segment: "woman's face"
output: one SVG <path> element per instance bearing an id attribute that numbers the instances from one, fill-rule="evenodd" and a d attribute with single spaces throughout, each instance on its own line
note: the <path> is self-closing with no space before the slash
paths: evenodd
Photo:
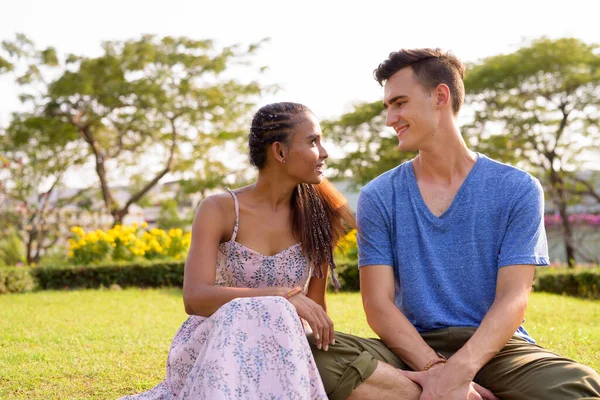
<path id="1" fill-rule="evenodd" d="M 301 120 L 291 134 L 288 143 L 288 147 L 284 165 L 289 175 L 295 178 L 302 183 L 319 184 L 323 178 L 324 161 L 329 155 L 321 143 L 322 134 L 319 122 L 312 113 L 306 113 L 298 117 Z"/>

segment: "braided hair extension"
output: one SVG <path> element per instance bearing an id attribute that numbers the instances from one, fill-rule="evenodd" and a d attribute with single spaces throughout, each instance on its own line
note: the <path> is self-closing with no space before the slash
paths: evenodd
<path id="1" fill-rule="evenodd" d="M 322 278 L 326 276 L 326 265 L 331 268 L 333 285 L 339 289 L 339 283 L 334 273 L 335 265 L 333 253 L 338 241 L 343 235 L 347 227 L 355 225 L 353 215 L 343 195 L 327 181 L 323 180 L 320 184 L 315 185 L 303 183 L 296 186 L 292 195 L 292 222 L 294 235 L 300 238 L 303 250 L 309 262 L 313 267 L 313 277 Z M 266 105 L 256 113 L 253 119 L 249 136 L 250 160 L 259 170 L 265 167 L 269 145 L 275 142 L 288 143 L 294 128 L 303 121 L 302 116 L 312 113 L 308 107 L 297 103 L 284 102 Z"/>

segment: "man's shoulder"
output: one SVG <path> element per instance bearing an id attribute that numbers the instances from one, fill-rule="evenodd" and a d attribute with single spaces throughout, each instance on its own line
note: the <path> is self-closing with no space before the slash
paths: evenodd
<path id="1" fill-rule="evenodd" d="M 484 155 L 480 155 L 484 164 L 483 173 L 484 177 L 495 182 L 501 186 L 507 189 L 511 187 L 518 187 L 524 184 L 530 183 L 534 184 L 538 182 L 538 180 L 528 172 L 517 167 L 495 160 Z"/>

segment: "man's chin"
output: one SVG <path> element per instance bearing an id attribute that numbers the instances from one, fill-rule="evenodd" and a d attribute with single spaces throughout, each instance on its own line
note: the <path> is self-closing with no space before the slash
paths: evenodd
<path id="1" fill-rule="evenodd" d="M 405 152 L 417 151 L 418 150 L 414 148 L 406 143 L 400 142 L 399 142 L 397 146 L 398 150 Z"/>

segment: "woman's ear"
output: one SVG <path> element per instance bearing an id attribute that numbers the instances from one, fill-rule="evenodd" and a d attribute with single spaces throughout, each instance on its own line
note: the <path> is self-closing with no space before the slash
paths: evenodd
<path id="1" fill-rule="evenodd" d="M 286 145 L 280 142 L 273 142 L 271 145 L 271 150 L 276 161 L 285 164 L 286 160 L 287 150 Z"/>

